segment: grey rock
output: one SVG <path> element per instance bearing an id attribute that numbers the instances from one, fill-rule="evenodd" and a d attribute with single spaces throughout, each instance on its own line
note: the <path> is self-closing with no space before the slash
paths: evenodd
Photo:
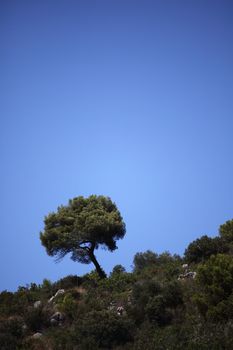
<path id="1" fill-rule="evenodd" d="M 179 275 L 178 280 L 191 279 L 195 279 L 197 273 L 192 271 L 182 274 Z"/>
<path id="2" fill-rule="evenodd" d="M 124 307 L 123 306 L 119 306 L 118 308 L 117 306 L 117 313 L 120 317 L 122 315 L 124 311 Z"/>
<path id="3" fill-rule="evenodd" d="M 34 308 L 39 308 L 42 304 L 43 303 L 39 300 L 35 302 L 34 303 Z"/>
<path id="4" fill-rule="evenodd" d="M 51 323 L 51 321 L 53 322 L 55 321 L 59 323 L 59 322 L 63 322 L 65 319 L 64 313 L 63 315 L 61 312 L 56 312 L 51 316 L 50 321 Z"/>
<path id="5" fill-rule="evenodd" d="M 52 296 L 48 301 L 48 303 L 50 303 L 54 300 L 55 296 Z"/>
<path id="6" fill-rule="evenodd" d="M 55 294 L 55 295 L 51 297 L 48 301 L 48 303 L 50 303 L 59 295 L 61 295 L 65 293 L 65 290 L 63 289 L 59 289 Z"/>
<path id="7" fill-rule="evenodd" d="M 22 326 L 22 330 L 23 332 L 27 331 L 28 328 L 26 324 L 23 324 Z"/>
<path id="8" fill-rule="evenodd" d="M 61 295 L 65 293 L 65 290 L 64 289 L 60 289 L 56 292 L 55 296 L 56 298 L 56 296 Z"/>
<path id="9" fill-rule="evenodd" d="M 50 324 L 53 326 L 57 326 L 59 323 L 56 319 L 52 318 L 50 320 Z"/>
<path id="10" fill-rule="evenodd" d="M 33 340 L 34 339 L 38 339 L 42 337 L 44 335 L 42 333 L 38 332 L 32 335 Z"/>
<path id="11" fill-rule="evenodd" d="M 183 264 L 182 267 L 184 269 L 188 269 L 188 264 Z"/>

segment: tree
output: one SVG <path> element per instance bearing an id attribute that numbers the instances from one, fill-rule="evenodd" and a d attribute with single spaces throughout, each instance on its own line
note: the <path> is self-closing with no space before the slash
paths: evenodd
<path id="1" fill-rule="evenodd" d="M 227 221 L 222 225 L 220 226 L 219 231 L 221 237 L 229 243 L 232 243 L 233 241 L 233 219 Z"/>
<path id="2" fill-rule="evenodd" d="M 158 260 L 158 254 L 155 253 L 149 250 L 145 251 L 147 252 L 140 252 L 135 254 L 133 263 L 134 267 L 134 271 L 138 272 L 150 266 L 152 266 L 156 264 Z"/>
<path id="3" fill-rule="evenodd" d="M 44 231 L 40 233 L 41 244 L 46 248 L 48 255 L 57 257 L 57 261 L 63 258 L 66 254 L 71 253 L 71 259 L 85 264 L 93 263 L 100 278 L 106 277 L 105 273 L 99 264 L 93 252 L 101 246 L 111 251 L 117 250 L 116 240 L 123 238 L 126 232 L 125 225 L 116 204 L 112 202 L 110 198 L 102 196 L 91 195 L 87 198 L 80 196 L 70 200 L 67 206 L 62 206 L 58 207 L 57 212 L 52 212 L 45 217 L 44 224 L 45 224 Z"/>
<path id="4" fill-rule="evenodd" d="M 209 319 L 213 321 L 218 321 L 232 319 L 233 317 L 233 257 L 225 254 L 217 254 L 216 256 L 212 255 L 206 263 L 199 266 L 198 271 L 197 278 L 197 282 L 199 286 L 199 291 L 194 297 L 200 312 Z"/>
<path id="5" fill-rule="evenodd" d="M 197 239 L 188 245 L 187 249 L 186 249 L 184 254 L 185 260 L 189 263 L 197 263 L 202 262 L 208 259 L 211 255 L 215 255 L 219 253 L 225 253 L 228 249 L 226 245 L 224 240 L 220 237 L 216 237 L 212 238 L 207 236 L 208 235 L 205 235 L 198 239 Z"/>

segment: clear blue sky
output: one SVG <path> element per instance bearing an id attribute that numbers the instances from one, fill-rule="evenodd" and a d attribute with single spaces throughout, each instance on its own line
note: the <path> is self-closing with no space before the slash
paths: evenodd
<path id="1" fill-rule="evenodd" d="M 129 270 L 135 253 L 149 249 L 159 253 L 166 250 L 181 254 L 190 242 L 203 234 L 216 235 L 220 224 L 233 217 L 233 2 L 225 0 L 67 0 L 1 0 L 0 5 L 0 63 L 1 171 L 0 175 L 1 187 L 0 206 L 1 220 L 0 289 L 16 290 L 17 286 L 32 282 L 41 283 L 44 278 L 55 280 L 69 274 L 83 274 L 94 267 L 74 263 L 68 257 L 58 264 L 47 255 L 39 240 L 39 233 L 43 228 L 43 217 L 74 196 L 96 194 L 109 195 L 117 204 L 127 225 L 127 234 L 119 244 L 119 249 L 113 253 L 102 251 L 97 254 L 104 269 L 109 273 L 114 265 L 121 263 Z"/>

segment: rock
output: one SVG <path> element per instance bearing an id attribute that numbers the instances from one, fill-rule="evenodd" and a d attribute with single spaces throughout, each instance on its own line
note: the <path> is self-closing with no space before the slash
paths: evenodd
<path id="1" fill-rule="evenodd" d="M 117 306 L 117 313 L 120 317 L 122 315 L 124 311 L 124 307 L 123 306 L 119 306 L 118 308 Z"/>
<path id="2" fill-rule="evenodd" d="M 48 303 L 50 303 L 54 300 L 55 296 L 52 296 L 48 301 Z"/>
<path id="3" fill-rule="evenodd" d="M 35 302 L 34 303 L 34 308 L 37 308 L 41 306 L 42 304 L 43 303 L 39 300 Z"/>
<path id="4" fill-rule="evenodd" d="M 28 328 L 26 324 L 23 324 L 22 326 L 22 330 L 23 332 L 27 331 Z"/>
<path id="5" fill-rule="evenodd" d="M 182 267 L 183 269 L 187 269 L 188 268 L 188 264 L 183 264 Z"/>
<path id="6" fill-rule="evenodd" d="M 65 319 L 64 313 L 63 315 L 61 312 L 56 312 L 51 316 L 50 321 L 50 323 L 53 325 L 57 325 L 63 323 Z"/>
<path id="7" fill-rule="evenodd" d="M 50 324 L 53 326 L 57 326 L 59 323 L 56 319 L 52 318 L 50 320 Z"/>
<path id="8" fill-rule="evenodd" d="M 108 307 L 108 310 L 111 311 L 115 310 L 117 308 L 117 304 L 116 301 L 111 301 Z"/>
<path id="9" fill-rule="evenodd" d="M 56 293 L 54 297 L 58 297 L 56 296 L 61 295 L 65 293 L 65 290 L 63 289 L 59 289 Z"/>
<path id="10" fill-rule="evenodd" d="M 54 296 L 51 297 L 48 301 L 48 303 L 50 303 L 59 295 L 61 295 L 65 293 L 65 290 L 63 289 L 59 289 Z"/>
<path id="11" fill-rule="evenodd" d="M 193 272 L 191 271 L 187 273 L 186 276 L 188 278 L 192 278 L 193 280 L 196 276 L 196 272 Z"/>
<path id="12" fill-rule="evenodd" d="M 195 279 L 197 273 L 195 272 L 189 271 L 191 272 L 188 272 L 184 274 L 180 274 L 178 278 L 178 280 L 191 279 Z"/>
<path id="13" fill-rule="evenodd" d="M 32 335 L 33 340 L 34 339 L 38 339 L 42 337 L 44 335 L 42 333 L 38 332 Z"/>

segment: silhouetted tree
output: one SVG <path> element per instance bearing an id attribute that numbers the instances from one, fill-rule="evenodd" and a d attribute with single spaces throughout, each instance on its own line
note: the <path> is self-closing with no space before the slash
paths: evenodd
<path id="1" fill-rule="evenodd" d="M 57 212 L 48 214 L 45 218 L 44 223 L 45 224 L 44 231 L 40 233 L 41 244 L 46 248 L 48 255 L 57 257 L 58 260 L 64 257 L 66 254 L 71 253 L 71 259 L 85 264 L 93 263 L 100 278 L 106 277 L 105 273 L 99 264 L 93 252 L 101 246 L 111 251 L 117 250 L 116 240 L 123 238 L 126 232 L 125 225 L 115 203 L 112 202 L 110 198 L 102 196 L 91 195 L 88 199 L 81 196 L 70 200 L 67 206 L 62 206 L 58 207 Z"/>

